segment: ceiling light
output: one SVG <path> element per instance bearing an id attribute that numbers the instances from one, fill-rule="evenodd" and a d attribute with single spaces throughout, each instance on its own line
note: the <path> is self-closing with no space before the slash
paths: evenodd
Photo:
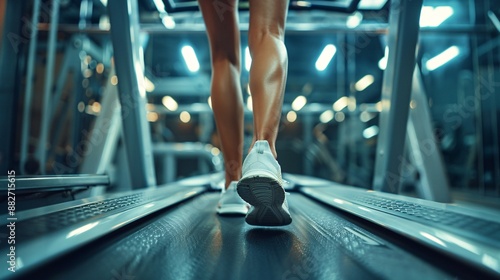
<path id="1" fill-rule="evenodd" d="M 162 99 L 162 103 L 168 110 L 172 111 L 176 111 L 178 108 L 178 104 L 175 100 L 175 99 L 170 96 L 164 96 Z"/>
<path id="2" fill-rule="evenodd" d="M 458 56 L 459 52 L 459 48 L 456 46 L 452 46 L 436 56 L 430 59 L 426 62 L 426 68 L 428 71 L 432 71 L 440 67 L 448 62 L 457 56 Z"/>
<path id="3" fill-rule="evenodd" d="M 287 121 L 291 123 L 296 121 L 297 117 L 297 115 L 295 111 L 292 111 L 288 112 L 286 116 L 287 120 Z"/>
<path id="4" fill-rule="evenodd" d="M 355 89 L 359 92 L 364 90 L 374 82 L 374 76 L 372 75 L 365 75 L 365 76 L 355 83 Z"/>
<path id="5" fill-rule="evenodd" d="M 324 71 L 332 59 L 336 52 L 336 48 L 333 44 L 329 44 L 324 47 L 324 48 L 317 60 L 315 64 L 316 69 L 319 71 Z"/>
<path id="6" fill-rule="evenodd" d="M 378 67 L 382 70 L 385 70 L 387 65 L 388 57 L 389 50 L 387 46 L 386 45 L 384 53 L 384 57 L 380 59 L 378 63 Z"/>
<path id="7" fill-rule="evenodd" d="M 181 121 L 181 122 L 186 123 L 187 123 L 191 120 L 191 116 L 189 112 L 185 111 L 184 111 L 180 113 L 179 117 Z"/>
<path id="8" fill-rule="evenodd" d="M 331 121 L 334 117 L 334 112 L 332 110 L 328 110 L 324 112 L 319 116 L 320 121 L 323 123 L 327 123 Z"/>
<path id="9" fill-rule="evenodd" d="M 347 17 L 346 26 L 349 28 L 354 28 L 358 26 L 359 26 L 363 19 L 363 14 L 357 11 L 351 15 Z"/>
<path id="10" fill-rule="evenodd" d="M 377 10 L 381 9 L 386 4 L 387 0 L 361 0 L 358 6 L 358 9 L 362 9 Z"/>
<path id="11" fill-rule="evenodd" d="M 191 46 L 183 46 L 181 50 L 182 55 L 188 68 L 190 72 L 196 72 L 199 70 L 200 66 L 194 50 Z"/>
<path id="12" fill-rule="evenodd" d="M 349 97 L 344 96 L 340 98 L 333 104 L 333 109 L 336 111 L 340 111 L 346 107 L 348 106 Z"/>
<path id="13" fill-rule="evenodd" d="M 436 27 L 443 23 L 447 19 L 453 15 L 454 11 L 452 7 L 448 6 L 439 6 L 435 7 L 427 6 L 423 6 L 421 11 L 420 22 L 420 27 Z"/>
<path id="14" fill-rule="evenodd" d="M 252 60 L 249 49 L 249 47 L 246 47 L 245 50 L 245 69 L 248 71 L 250 71 Z"/>
<path id="15" fill-rule="evenodd" d="M 375 136 L 379 133 L 379 127 L 375 125 L 373 125 L 363 130 L 363 136 L 365 139 L 369 139 Z"/>
<path id="16" fill-rule="evenodd" d="M 306 105 L 307 101 L 306 97 L 301 95 L 300 95 L 296 97 L 294 101 L 293 101 L 291 106 L 293 110 L 298 111 L 300 110 Z"/>

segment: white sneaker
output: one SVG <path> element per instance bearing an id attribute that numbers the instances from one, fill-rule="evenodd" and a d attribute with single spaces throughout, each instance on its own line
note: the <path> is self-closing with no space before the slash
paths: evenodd
<path id="1" fill-rule="evenodd" d="M 275 159 L 270 149 L 269 143 L 265 140 L 258 140 L 255 144 L 243 163 L 242 172 L 242 177 L 238 183 L 237 190 L 240 197 L 252 206 L 245 219 L 248 224 L 264 226 L 280 226 L 290 224 L 292 220 L 289 212 L 283 187 L 283 182 L 280 165 Z"/>
<path id="2" fill-rule="evenodd" d="M 236 188 L 238 182 L 233 180 L 230 184 L 227 190 L 223 187 L 217 208 L 217 213 L 220 215 L 246 215 L 249 209 L 248 205 L 238 194 Z"/>

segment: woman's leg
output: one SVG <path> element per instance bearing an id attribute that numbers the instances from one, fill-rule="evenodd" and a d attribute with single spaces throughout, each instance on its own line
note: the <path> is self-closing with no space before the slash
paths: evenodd
<path id="1" fill-rule="evenodd" d="M 212 72 L 211 93 L 212 105 L 219 137 L 221 142 L 223 156 L 225 163 L 225 176 L 226 182 L 225 187 L 228 188 L 230 181 L 238 181 L 241 176 L 241 171 L 243 147 L 243 105 L 240 80 L 240 34 L 238 24 L 237 0 L 199 0 L 200 8 L 202 12 L 206 27 L 211 51 Z"/>
<path id="2" fill-rule="evenodd" d="M 249 47 L 252 58 L 252 64 L 250 72 L 250 89 L 252 96 L 254 120 L 254 137 L 252 145 L 258 140 L 268 140 L 273 156 L 277 158 L 275 146 L 281 114 L 285 86 L 287 74 L 288 60 L 287 52 L 284 43 L 284 32 L 285 24 L 288 8 L 288 0 L 276 0 L 270 1 L 250 0 L 250 21 L 248 38 L 249 42 Z"/>

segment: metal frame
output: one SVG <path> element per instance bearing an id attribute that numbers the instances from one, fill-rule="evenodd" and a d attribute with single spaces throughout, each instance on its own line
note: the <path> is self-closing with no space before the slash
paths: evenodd
<path id="1" fill-rule="evenodd" d="M 46 175 L 48 176 L 36 177 L 26 177 L 20 176 L 16 177 L 16 190 L 45 190 L 51 190 L 76 186 L 84 186 L 107 185 L 109 184 L 109 177 L 106 175 L 64 175 L 54 176 Z M 7 190 L 8 179 L 0 179 L 0 189 Z"/>
<path id="2" fill-rule="evenodd" d="M 28 157 L 29 147 L 29 137 L 31 118 L 31 104 L 33 100 L 33 75 L 35 71 L 35 62 L 36 48 L 38 36 L 38 28 L 31 28 L 31 32 L 30 36 L 31 40 L 29 45 L 28 58 L 28 69 L 26 73 L 26 87 L 24 95 L 23 118 L 21 129 L 21 152 L 20 159 L 21 157 L 20 166 L 21 172 L 24 173 L 25 172 L 24 168 L 26 161 Z M 38 23 L 38 16 L 40 12 L 40 0 L 33 0 L 33 11 L 32 22 Z"/>
<path id="3" fill-rule="evenodd" d="M 40 173 L 45 175 L 46 171 L 45 164 L 46 166 L 47 153 L 48 135 L 50 127 L 51 107 L 53 81 L 55 62 L 55 57 L 57 41 L 59 15 L 60 1 L 58 0 L 53 0 L 51 10 L 51 20 L 48 43 L 47 56 L 47 65 L 45 74 L 44 93 L 40 133 L 36 156 L 40 164 Z"/>
<path id="4" fill-rule="evenodd" d="M 176 171 L 177 173 L 176 159 L 181 158 L 197 158 L 199 161 L 199 167 L 201 172 L 206 173 L 210 172 L 208 166 L 212 166 L 215 172 L 219 172 L 223 171 L 223 166 L 222 164 L 223 160 L 221 156 L 214 156 L 211 152 L 212 145 L 200 143 L 188 143 L 157 143 L 153 145 L 153 149 L 154 155 L 158 157 L 161 161 L 164 172 L 161 173 L 161 184 L 170 183 L 176 180 Z M 210 165 L 202 164 L 209 161 Z M 217 161 L 213 160 L 217 158 Z"/>
<path id="5" fill-rule="evenodd" d="M 416 66 L 414 72 L 412 88 L 412 101 L 414 105 L 410 111 L 407 130 L 407 146 L 409 150 L 410 159 L 413 163 L 419 173 L 420 180 L 417 190 L 422 198 L 440 202 L 451 202 L 451 197 L 449 184 L 443 160 L 432 125 L 431 113 L 418 66 Z"/>
<path id="6" fill-rule="evenodd" d="M 463 260 L 492 275 L 500 274 L 500 261 L 498 257 L 500 253 L 500 245 L 492 246 L 490 240 L 480 234 L 464 230 L 460 226 L 460 220 L 452 224 L 443 225 L 436 222 L 422 222 L 412 218 L 407 218 L 400 208 L 387 212 L 376 205 L 385 203 L 413 205 L 416 212 L 429 210 L 436 213 L 438 217 L 446 219 L 446 216 L 462 217 L 467 216 L 482 223 L 500 224 L 498 211 L 492 211 L 488 212 L 447 204 L 374 191 L 358 189 L 331 182 L 325 182 L 323 186 L 301 188 L 300 192 L 324 203 L 357 216 L 365 220 L 372 222 L 392 231 L 407 237 L 422 244 Z M 372 204 L 366 203 L 367 198 Z M 427 216 L 430 214 L 421 214 Z"/>
<path id="7" fill-rule="evenodd" d="M 16 96 L 17 88 L 16 77 L 18 61 L 17 57 L 19 53 L 19 45 L 22 41 L 15 42 L 14 40 L 19 40 L 18 35 L 21 29 L 21 23 L 20 19 L 22 14 L 23 1 L 7 1 L 5 4 L 5 14 L 3 20 L 3 29 L 1 33 L 2 38 L 1 42 L 0 63 L 0 75 L 2 78 L 2 83 L 0 83 L 0 105 L 1 111 L 4 117 L 0 124 L 0 130 L 4 136 L 0 140 L 0 171 L 5 173 L 8 169 L 13 168 L 15 129 L 16 121 L 15 122 L 16 112 Z"/>
<path id="8" fill-rule="evenodd" d="M 76 35 L 71 39 L 66 47 L 65 53 L 54 89 L 52 96 L 52 100 L 55 100 L 54 105 L 61 101 L 62 92 L 64 87 L 68 81 L 68 75 L 72 70 L 74 74 L 73 77 L 75 85 L 79 85 L 78 80 L 82 78 L 78 74 L 81 68 L 81 62 L 79 58 L 79 53 L 82 49 L 82 40 L 84 40 L 83 35 Z M 53 106 L 50 119 L 51 121 L 55 120 L 55 123 L 52 124 L 54 127 L 52 135 L 50 136 L 51 144 L 49 152 L 49 156 L 57 145 L 61 134 L 63 130 L 62 127 L 67 120 L 68 113 L 73 111 L 73 124 L 79 123 L 80 119 L 78 115 L 79 111 L 75 110 L 77 101 L 77 93 L 82 91 L 76 89 L 79 87 L 75 87 L 72 98 L 62 105 L 61 111 L 57 111 L 56 106 Z M 73 133 L 73 148 L 78 140 Z M 74 125 L 72 128 L 73 131 L 80 126 Z M 57 115 L 58 113 L 59 117 L 56 119 Z"/>
<path id="9" fill-rule="evenodd" d="M 394 193 L 398 191 L 401 178 L 401 165 L 404 154 L 404 148 L 407 126 L 412 79 L 415 63 L 415 55 L 419 29 L 419 18 L 423 0 L 406 1 L 402 0 L 393 0 L 391 3 L 389 25 L 388 45 L 389 49 L 388 62 L 384 75 L 382 94 L 382 110 L 379 123 L 380 131 L 378 141 L 373 186 L 375 190 Z"/>
<path id="10" fill-rule="evenodd" d="M 92 151 L 87 154 L 78 172 L 86 174 L 91 173 L 100 174 L 104 174 L 106 170 L 113 158 L 117 142 L 121 135 L 122 124 L 120 121 L 120 107 L 117 90 L 116 86 L 112 85 L 110 79 L 109 80 L 103 93 L 103 96 L 101 102 L 102 107 L 101 112 L 97 117 L 88 140 L 92 147 Z M 114 70 L 110 72 L 110 78 L 114 75 L 115 71 Z"/>
<path id="11" fill-rule="evenodd" d="M 110 73 L 106 87 L 103 93 L 101 102 L 102 108 L 100 113 L 97 117 L 88 140 L 89 144 L 92 148 L 89 153 L 85 156 L 78 173 L 89 174 L 104 174 L 108 172 L 117 151 L 117 145 L 122 133 L 122 127 L 120 111 L 121 108 L 119 103 L 117 87 L 111 84 L 111 79 L 115 74 L 114 68 Z M 90 190 L 90 196 L 100 195 L 105 191 L 104 187 L 95 187 Z"/>
<path id="12" fill-rule="evenodd" d="M 103 213 L 99 210 L 92 215 L 76 221 L 71 224 L 55 230 L 50 230 L 34 238 L 28 238 L 16 246 L 16 255 L 22 256 L 22 265 L 19 256 L 16 260 L 16 273 L 22 273 L 40 264 L 70 251 L 105 235 L 120 229 L 151 214 L 196 196 L 206 191 L 206 187 L 199 184 L 200 180 L 207 182 L 206 178 L 197 179 L 191 178 L 171 184 L 162 188 L 133 191 L 89 198 L 23 211 L 16 213 L 16 226 L 19 230 L 24 227 L 27 229 L 32 227 L 35 218 L 45 218 L 56 213 L 64 214 L 65 211 L 74 211 L 75 208 L 89 206 L 107 206 L 109 211 Z M 0 278 L 5 279 L 13 274 L 8 270 L 3 269 L 0 273 Z M 0 250 L 1 254 L 7 254 L 7 246 L 3 246 Z M 118 202 L 129 199 L 130 205 Z M 2 221 L 7 221 L 7 215 L 1 215 Z"/>
<path id="13" fill-rule="evenodd" d="M 376 23 L 362 24 L 354 29 L 345 27 L 345 24 L 341 26 L 328 23 L 295 23 L 291 21 L 287 21 L 286 30 L 287 34 L 301 33 L 306 32 L 309 34 L 330 34 L 334 33 L 341 34 L 359 33 L 368 34 L 388 34 L 388 25 L 384 23 Z M 180 33 L 187 34 L 204 34 L 206 31 L 204 23 L 199 22 L 178 23 L 174 29 L 166 29 L 162 24 L 141 24 L 141 33 L 158 34 L 176 34 Z M 437 28 L 431 27 L 421 27 L 420 32 L 427 34 L 441 34 L 448 33 L 457 34 L 462 33 L 473 34 L 486 34 L 492 31 L 487 25 L 462 25 L 457 27 L 441 27 Z M 59 29 L 60 31 L 76 33 L 76 32 L 94 34 L 108 34 L 110 30 L 102 27 L 96 24 L 90 25 L 83 29 L 80 29 L 73 24 L 60 24 Z M 248 32 L 248 23 L 240 23 L 239 27 L 241 32 Z M 44 31 L 48 31 L 49 25 L 45 23 L 39 23 L 39 30 Z"/>
<path id="14" fill-rule="evenodd" d="M 31 40 L 30 40 L 28 57 L 26 79 L 26 84 L 24 100 L 21 138 L 20 159 L 20 169 L 23 174 L 25 172 L 24 168 L 28 157 L 29 149 L 29 145 L 30 131 L 29 131 L 31 120 L 31 108 L 33 92 L 33 84 L 36 52 L 37 44 L 38 32 L 38 28 L 32 28 L 30 34 Z M 32 22 L 38 23 L 39 12 L 40 8 L 40 0 L 34 0 L 33 5 L 33 9 Z"/>
<path id="15" fill-rule="evenodd" d="M 151 145 L 151 138 L 149 124 L 146 118 L 146 93 L 144 87 L 144 64 L 140 47 L 138 9 L 137 1 L 131 0 L 109 0 L 108 6 L 111 28 L 111 36 L 114 52 L 114 61 L 118 79 L 119 94 L 122 111 L 123 132 L 129 165 L 129 171 L 132 185 L 136 188 L 152 187 L 156 185 L 156 181 L 152 150 Z"/>

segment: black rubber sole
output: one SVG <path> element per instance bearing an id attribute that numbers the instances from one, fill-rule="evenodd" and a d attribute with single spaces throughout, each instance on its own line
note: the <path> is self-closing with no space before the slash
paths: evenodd
<path id="1" fill-rule="evenodd" d="M 285 191 L 275 179 L 264 177 L 251 177 L 243 179 L 238 183 L 237 190 L 241 198 L 253 206 L 253 207 L 247 215 L 245 219 L 246 222 L 251 225 L 264 226 L 282 226 L 290 224 L 292 221 L 290 214 L 285 211 L 282 206 L 285 198 Z"/>

